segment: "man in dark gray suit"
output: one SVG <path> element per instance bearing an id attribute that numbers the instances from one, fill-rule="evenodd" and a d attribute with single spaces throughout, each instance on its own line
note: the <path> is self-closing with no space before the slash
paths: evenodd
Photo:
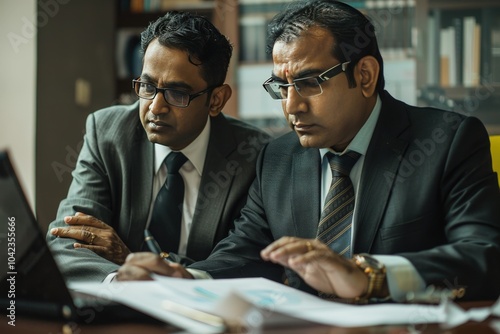
<path id="1" fill-rule="evenodd" d="M 404 301 L 409 293 L 417 293 L 432 285 L 450 290 L 456 296 L 465 299 L 496 299 L 500 292 L 500 194 L 496 175 L 493 171 L 488 136 L 483 124 L 476 118 L 436 109 L 412 107 L 391 97 L 384 89 L 383 61 L 378 48 L 373 25 L 361 12 L 335 0 L 298 1 L 274 18 L 269 27 L 269 46 L 272 51 L 274 66 L 272 77 L 263 84 L 271 97 L 281 100 L 285 116 L 294 132 L 272 141 L 262 150 L 257 163 L 257 177 L 250 189 L 247 203 L 229 236 L 220 242 L 208 259 L 189 266 L 189 272 L 178 266 L 169 265 L 154 255 L 139 253 L 129 257 L 118 273 L 118 280 L 148 279 L 151 272 L 178 277 L 192 278 L 192 274 L 215 278 L 262 276 L 326 297 L 362 302 L 384 299 Z"/>
<path id="2" fill-rule="evenodd" d="M 154 202 L 167 176 L 167 168 L 162 161 L 173 151 L 180 152 L 188 159 L 179 170 L 184 182 L 184 193 L 179 215 L 183 217 L 177 235 L 167 235 L 166 246 L 178 244 L 170 254 L 162 253 L 171 260 L 184 263 L 205 259 L 219 241 L 227 235 L 245 202 L 249 187 L 255 176 L 255 161 L 263 144 L 269 141 L 269 135 L 240 121 L 225 116 L 220 112 L 231 95 L 231 88 L 224 83 L 232 51 L 229 41 L 205 18 L 187 13 L 169 12 L 148 27 L 142 34 L 143 67 L 141 77 L 133 81 L 133 87 L 140 100 L 131 106 L 115 106 L 98 111 L 88 116 L 85 138 L 67 198 L 61 202 L 56 219 L 50 226 L 47 238 L 65 276 L 73 280 L 109 280 L 131 252 L 146 250 L 144 232 L 150 225 Z M 160 223 L 169 224 L 170 216 Z M 152 234 L 158 239 L 163 236 Z"/>

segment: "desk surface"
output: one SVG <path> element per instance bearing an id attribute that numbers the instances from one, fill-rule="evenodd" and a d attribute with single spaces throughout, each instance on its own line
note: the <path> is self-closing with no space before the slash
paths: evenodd
<path id="1" fill-rule="evenodd" d="M 99 324 L 85 325 L 73 323 L 67 323 L 60 321 L 45 321 L 41 319 L 22 317 L 17 317 L 15 327 L 8 325 L 6 317 L 0 323 L 0 333 L 34 333 L 91 334 L 111 334 L 116 333 L 122 334 L 135 333 L 145 334 L 174 333 L 178 330 L 163 324 L 151 323 L 131 323 Z M 439 333 L 454 334 L 483 333 L 494 334 L 498 333 L 490 325 L 491 321 L 486 321 L 481 323 L 471 322 L 449 330 L 442 329 L 436 324 L 385 326 L 378 326 L 358 328 L 343 328 L 317 325 L 305 327 L 267 329 L 262 331 L 263 334 L 349 334 L 404 334 L 417 333 L 432 334 Z M 467 303 L 462 303 L 459 305 L 465 308 L 491 306 L 492 302 L 471 302 Z"/>

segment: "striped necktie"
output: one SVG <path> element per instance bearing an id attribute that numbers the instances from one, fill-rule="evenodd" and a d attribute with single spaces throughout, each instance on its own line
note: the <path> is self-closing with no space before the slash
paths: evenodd
<path id="1" fill-rule="evenodd" d="M 350 151 L 340 156 L 329 152 L 325 155 L 328 159 L 332 173 L 332 182 L 326 197 L 318 228 L 317 239 L 328 245 L 335 252 L 347 258 L 351 258 L 351 240 L 352 220 L 355 196 L 353 185 L 350 179 L 349 174 L 352 168 L 360 156 L 358 152 Z"/>

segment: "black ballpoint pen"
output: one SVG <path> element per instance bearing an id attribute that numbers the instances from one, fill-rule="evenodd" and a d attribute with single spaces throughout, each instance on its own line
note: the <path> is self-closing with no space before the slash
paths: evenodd
<path id="1" fill-rule="evenodd" d="M 144 234 L 144 240 L 146 243 L 148 247 L 153 253 L 157 254 L 162 258 L 170 262 L 172 262 L 169 258 L 169 253 L 162 251 L 158 243 L 150 232 L 149 230 L 145 229 Z"/>

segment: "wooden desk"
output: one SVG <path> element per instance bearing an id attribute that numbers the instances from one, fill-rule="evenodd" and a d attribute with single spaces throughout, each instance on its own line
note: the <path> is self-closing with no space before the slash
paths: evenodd
<path id="1" fill-rule="evenodd" d="M 73 323 L 67 323 L 56 321 L 47 321 L 33 318 L 17 317 L 15 327 L 8 325 L 6 317 L 0 323 L 0 333 L 30 334 L 34 333 L 57 334 L 138 334 L 176 333 L 177 330 L 167 325 L 152 323 L 129 323 L 89 325 L 84 325 Z M 428 324 L 408 326 L 404 325 L 392 326 L 377 326 L 357 328 L 343 328 L 317 325 L 305 327 L 267 329 L 262 331 L 263 334 L 377 334 L 413 334 L 417 333 L 430 334 L 442 333 L 445 334 L 496 334 L 497 332 L 490 327 L 491 319 L 481 323 L 471 322 L 449 330 L 442 329 L 436 324 Z M 459 304 L 464 308 L 491 306 L 493 302 L 469 302 Z"/>

